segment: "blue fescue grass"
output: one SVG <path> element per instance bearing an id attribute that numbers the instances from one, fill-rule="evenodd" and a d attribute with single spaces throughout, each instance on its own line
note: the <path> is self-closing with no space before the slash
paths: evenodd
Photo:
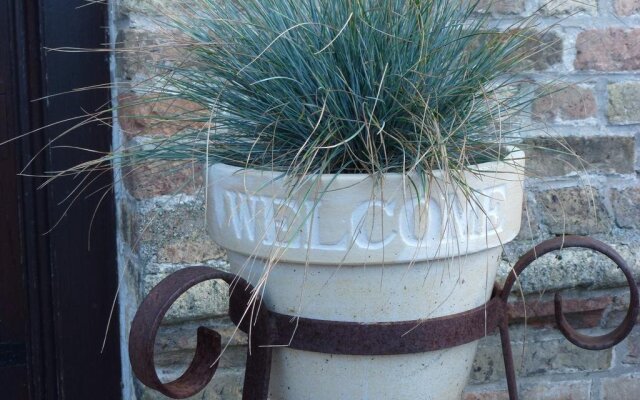
<path id="1" fill-rule="evenodd" d="M 512 142 L 518 125 L 509 123 L 531 102 L 530 94 L 510 88 L 519 83 L 510 75 L 529 54 L 522 51 L 534 36 L 532 20 L 526 20 L 504 32 L 492 28 L 485 17 L 476 12 L 477 3 L 452 0 L 247 0 L 240 2 L 225 0 L 203 0 L 173 8 L 164 19 L 181 37 L 186 62 L 157 67 L 158 79 L 143 84 L 139 90 L 157 101 L 178 99 L 198 104 L 202 109 L 180 117 L 191 121 L 190 128 L 134 155 L 139 158 L 192 158 L 238 166 L 287 172 L 291 177 L 331 173 L 365 173 L 372 174 L 416 172 L 427 178 L 437 169 L 458 173 L 475 164 L 503 158 L 504 144 Z"/>
<path id="2" fill-rule="evenodd" d="M 63 173 L 106 169 L 114 159 L 124 166 L 161 160 L 210 163 L 222 162 L 240 167 L 280 171 L 298 181 L 321 174 L 362 173 L 379 177 L 387 173 L 404 173 L 428 182 L 438 170 L 464 187 L 464 172 L 473 171 L 474 164 L 504 159 L 507 146 L 518 138 L 518 119 L 533 99 L 533 90 L 520 90 L 516 70 L 531 54 L 531 43 L 536 41 L 535 18 L 525 19 L 505 30 L 494 29 L 473 0 L 203 0 L 172 4 L 170 8 L 160 10 L 159 22 L 168 34 L 165 41 L 180 54 L 180 59 L 151 65 L 154 76 L 134 87 L 143 96 L 141 102 L 187 102 L 193 106 L 171 110 L 157 120 L 181 121 L 186 126 L 176 134 L 129 147 Z M 117 109 L 126 116 L 131 103 Z M 143 47 L 133 51 L 157 51 Z"/>

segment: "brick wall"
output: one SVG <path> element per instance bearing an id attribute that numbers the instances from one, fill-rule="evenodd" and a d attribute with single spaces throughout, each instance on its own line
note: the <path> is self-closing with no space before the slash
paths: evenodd
<path id="1" fill-rule="evenodd" d="M 538 129 L 525 132 L 526 143 L 551 147 L 546 151 L 528 151 L 530 176 L 526 183 L 527 191 L 523 229 L 516 242 L 507 247 L 500 275 L 504 277 L 512 261 L 541 239 L 563 233 L 590 235 L 608 242 L 625 256 L 636 274 L 640 276 L 640 195 L 638 145 L 640 134 L 640 0 L 493 0 L 483 0 L 481 8 L 507 26 L 515 18 L 537 12 L 542 16 L 536 54 L 523 68 L 522 75 L 528 79 L 553 85 L 564 89 L 536 101 L 531 108 L 530 119 L 566 141 L 582 160 L 552 150 L 563 150 Z M 622 275 L 606 260 L 581 251 L 567 251 L 541 259 L 523 276 L 521 290 L 514 298 L 512 333 L 522 399 L 581 399 L 605 400 L 636 399 L 640 389 L 640 329 L 616 348 L 599 352 L 582 351 L 566 341 L 553 327 L 552 289 L 565 289 L 570 322 L 590 334 L 602 333 L 620 321 L 628 298 Z M 118 193 L 120 224 L 120 261 L 124 282 L 121 299 L 123 325 L 127 327 L 142 296 L 164 276 L 190 263 L 205 263 L 225 269 L 224 253 L 205 235 L 201 173 L 201 165 L 151 165 L 121 172 L 123 184 Z M 157 344 L 157 367 L 167 379 L 177 376 L 186 366 L 195 346 L 195 327 L 202 324 L 214 325 L 228 338 L 233 331 L 226 315 L 225 287 L 205 283 L 186 295 L 171 311 Z M 482 340 L 465 400 L 507 399 L 498 337 L 489 337 Z M 159 43 L 146 6 L 163 0 L 114 0 L 113 28 L 118 42 L 128 48 Z M 244 338 L 236 335 L 203 399 L 239 399 L 244 360 Z M 161 115 L 165 105 L 136 107 L 121 117 L 116 133 L 119 142 L 143 142 L 148 135 L 169 135 L 176 127 L 152 123 L 154 115 Z M 146 77 L 146 63 L 161 58 L 157 51 L 138 54 L 126 53 L 116 59 L 115 79 L 121 83 L 134 83 Z M 163 398 L 128 379 L 130 391 L 139 399 Z M 157 168 L 168 168 L 173 172 L 165 179 L 149 179 L 147 172 Z M 135 98 L 134 94 L 121 88 L 117 98 L 123 105 Z"/>

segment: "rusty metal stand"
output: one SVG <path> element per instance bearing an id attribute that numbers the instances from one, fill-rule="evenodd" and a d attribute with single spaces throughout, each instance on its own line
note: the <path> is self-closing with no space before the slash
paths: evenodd
<path id="1" fill-rule="evenodd" d="M 482 338 L 498 329 L 500 333 L 510 400 L 518 400 L 516 378 L 508 327 L 508 297 L 518 277 L 537 258 L 550 252 L 571 247 L 587 248 L 603 254 L 615 262 L 626 277 L 630 290 L 630 305 L 623 322 L 610 333 L 595 337 L 580 334 L 571 327 L 563 314 L 562 297 L 558 292 L 555 297 L 555 317 L 559 329 L 567 339 L 577 346 L 591 350 L 600 350 L 612 347 L 626 338 L 634 327 L 640 307 L 638 289 L 627 263 L 616 251 L 604 243 L 587 237 L 567 236 L 545 241 L 529 251 L 515 264 L 502 289 L 496 288 L 492 297 L 484 306 L 458 314 L 439 318 L 389 323 L 374 323 L 366 324 L 298 318 L 267 311 L 261 304 L 251 285 L 237 276 L 208 267 L 199 266 L 186 268 L 171 275 L 158 284 L 143 301 L 134 319 L 129 340 L 129 352 L 134 373 L 147 386 L 173 398 L 179 399 L 192 396 L 202 390 L 214 376 L 222 350 L 221 337 L 217 332 L 204 327 L 198 329 L 196 352 L 191 364 L 181 377 L 171 383 L 162 383 L 157 375 L 154 364 L 154 348 L 155 338 L 165 314 L 178 297 L 196 284 L 213 279 L 223 280 L 230 285 L 230 318 L 241 330 L 249 335 L 249 344 L 243 394 L 243 400 L 266 400 L 268 395 L 272 347 L 287 345 L 293 349 L 334 354 L 355 355 L 389 355 L 419 353 L 458 346 Z"/>

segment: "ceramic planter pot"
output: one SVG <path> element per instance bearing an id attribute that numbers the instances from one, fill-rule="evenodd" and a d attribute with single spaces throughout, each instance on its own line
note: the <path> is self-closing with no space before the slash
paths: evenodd
<path id="1" fill-rule="evenodd" d="M 426 188 L 417 183 L 422 199 L 416 196 L 415 181 L 390 173 L 377 183 L 367 175 L 326 175 L 290 194 L 288 185 L 279 173 L 241 169 L 222 164 L 212 165 L 208 171 L 207 223 L 212 238 L 227 250 L 232 271 L 261 290 L 265 307 L 278 313 L 315 319 L 369 323 L 427 319 L 459 313 L 481 306 L 491 295 L 503 244 L 512 240 L 519 233 L 523 198 L 522 177 L 524 153 L 515 149 L 505 162 L 494 162 L 478 165 L 479 174 L 466 174 L 467 183 L 477 194 L 472 202 L 437 176 Z M 334 355 L 274 347 L 269 398 L 298 400 L 375 399 L 415 399 L 459 400 L 466 384 L 477 347 L 476 342 L 439 351 L 395 356 L 362 356 Z"/>

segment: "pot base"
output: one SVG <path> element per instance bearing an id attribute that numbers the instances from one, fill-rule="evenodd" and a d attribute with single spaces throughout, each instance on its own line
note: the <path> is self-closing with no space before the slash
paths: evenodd
<path id="1" fill-rule="evenodd" d="M 390 356 L 358 356 L 336 355 L 309 352 L 290 349 L 274 349 L 273 354 L 269 398 L 273 400 L 356 400 L 420 399 L 425 400 L 459 400 L 467 381 L 477 348 L 477 342 L 473 342 L 453 348 L 428 353 Z"/>
<path id="2" fill-rule="evenodd" d="M 261 287 L 260 281 L 268 267 L 264 260 L 248 257 L 232 252 L 228 256 L 232 271 L 260 290 L 263 306 L 276 313 L 320 320 L 365 323 L 397 322 L 411 320 L 425 320 L 464 312 L 485 304 L 490 298 L 502 248 L 496 248 L 460 257 L 417 262 L 409 264 L 355 266 L 309 265 L 281 262 L 271 267 L 266 284 Z M 477 347 L 477 341 L 450 348 L 425 353 L 371 356 L 326 354 L 274 346 L 270 382 L 270 398 L 274 400 L 360 400 L 415 399 L 459 400 L 468 379 Z"/>

